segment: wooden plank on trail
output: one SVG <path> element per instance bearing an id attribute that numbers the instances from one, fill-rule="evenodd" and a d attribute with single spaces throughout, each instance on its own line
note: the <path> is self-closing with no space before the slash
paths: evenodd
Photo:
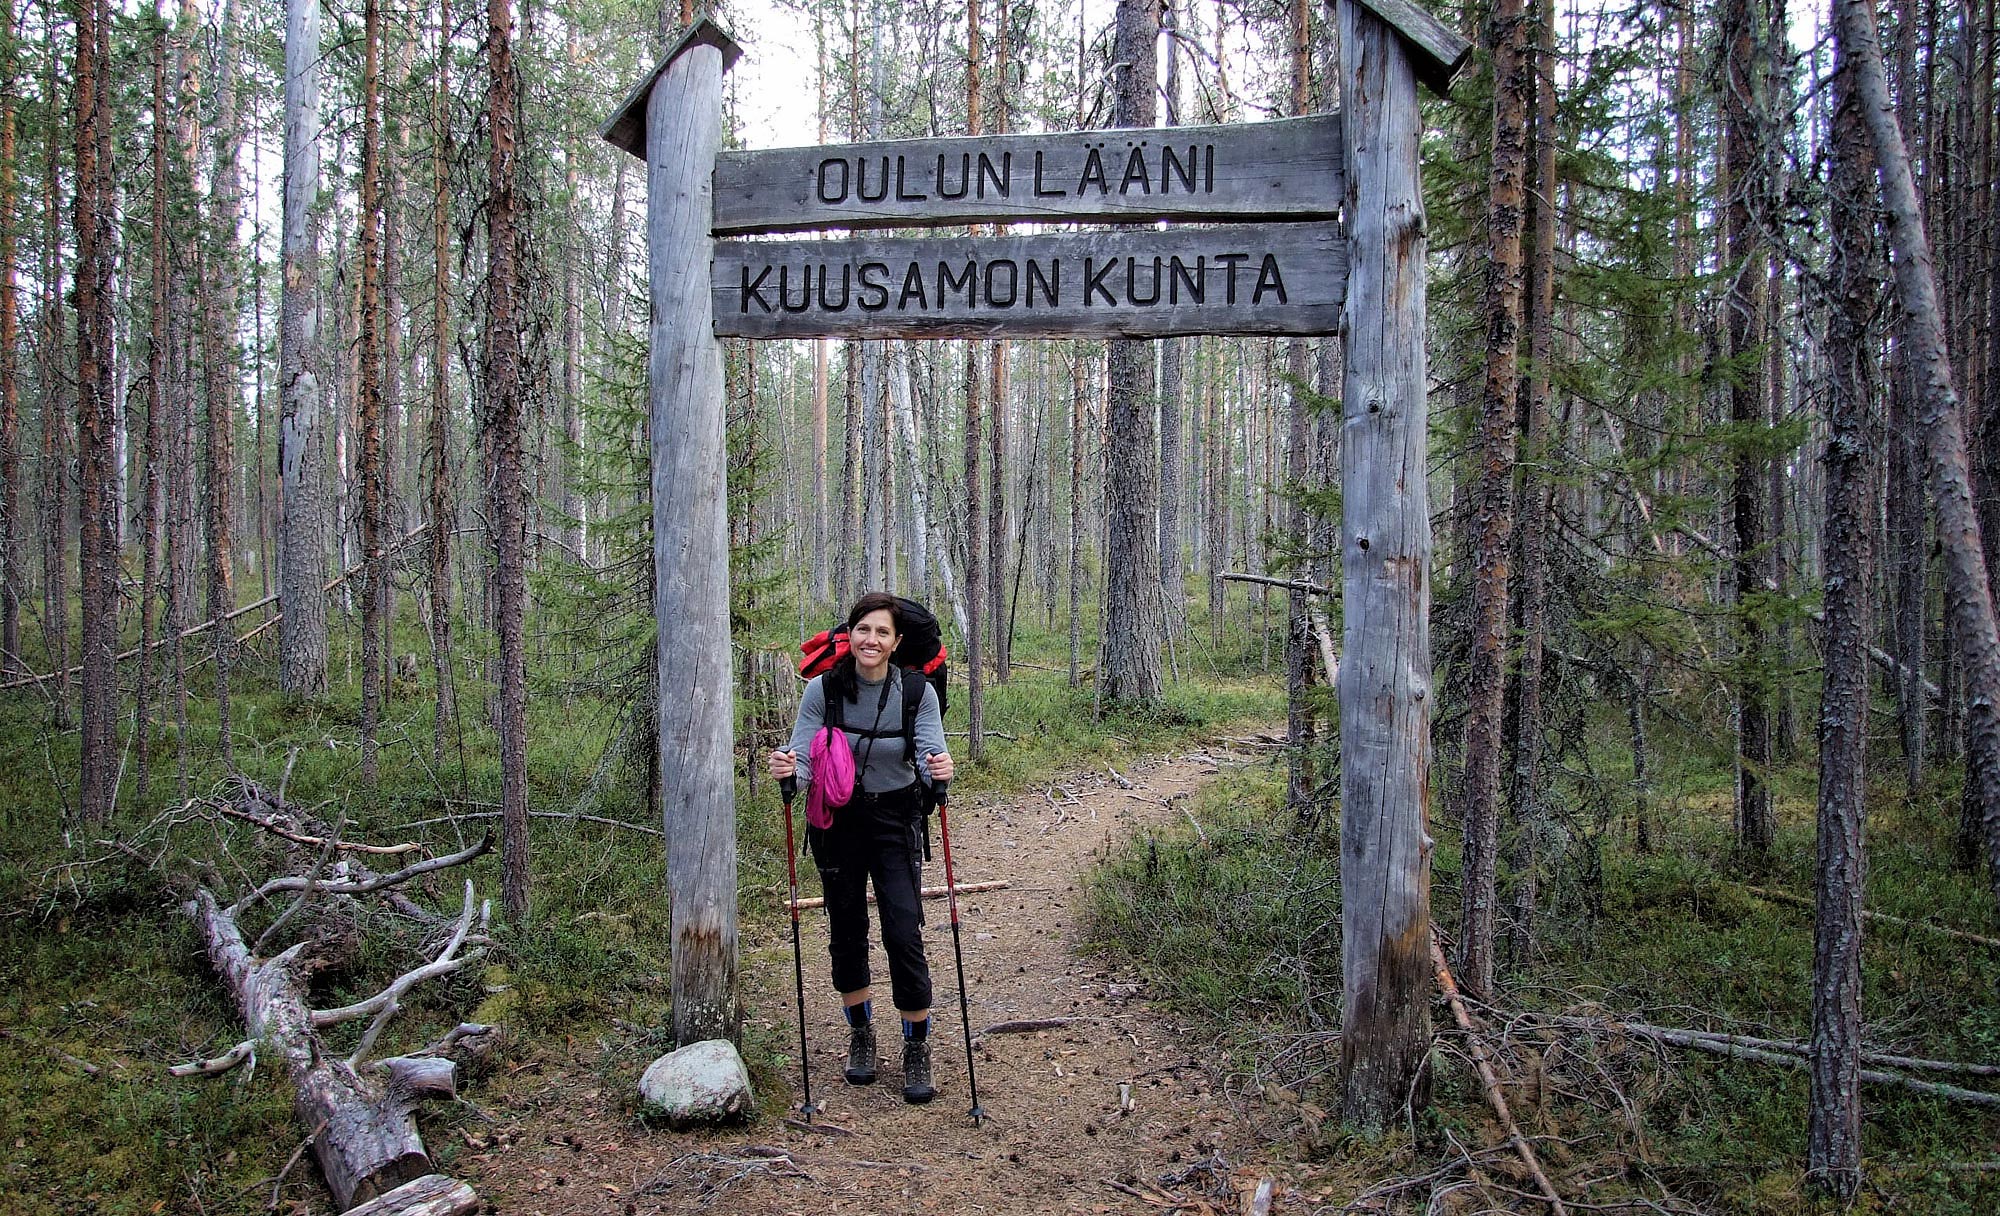
<path id="1" fill-rule="evenodd" d="M 1318 223 L 948 238 L 858 237 L 832 240 L 718 241 L 712 268 L 714 324 L 718 336 L 807 337 L 1165 336 L 1183 334 L 1323 334 L 1335 332 L 1346 287 L 1346 245 L 1338 224 Z"/>
<path id="2" fill-rule="evenodd" d="M 1340 117 L 1331 114 L 1253 124 L 924 139 L 719 153 L 715 171 L 715 234 L 732 235 L 825 228 L 871 228 L 1000 221 L 1087 221 L 1324 219 L 1335 217 L 1343 191 Z"/>

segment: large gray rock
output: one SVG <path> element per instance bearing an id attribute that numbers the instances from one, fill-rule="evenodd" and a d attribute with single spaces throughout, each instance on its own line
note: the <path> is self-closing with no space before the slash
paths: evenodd
<path id="1" fill-rule="evenodd" d="M 640 1080 L 640 1095 L 647 1114 L 676 1126 L 719 1123 L 746 1119 L 756 1108 L 748 1071 L 734 1045 L 727 1040 L 708 1040 L 688 1045 L 655 1060 Z"/>

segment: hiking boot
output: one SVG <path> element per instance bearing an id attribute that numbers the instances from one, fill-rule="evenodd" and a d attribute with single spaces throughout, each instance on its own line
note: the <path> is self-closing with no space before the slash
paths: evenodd
<path id="1" fill-rule="evenodd" d="M 930 1046 L 928 1039 L 905 1039 L 903 1052 L 904 1100 L 911 1104 L 922 1104 L 930 1102 L 936 1094 L 932 1081 Z"/>
<path id="2" fill-rule="evenodd" d="M 877 1042 L 873 1024 L 864 1024 L 850 1026 L 850 1047 L 844 1077 L 850 1085 L 872 1085 L 877 1077 Z"/>

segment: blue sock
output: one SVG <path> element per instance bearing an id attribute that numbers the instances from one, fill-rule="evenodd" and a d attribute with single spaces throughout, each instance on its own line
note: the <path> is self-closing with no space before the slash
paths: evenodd
<path id="1" fill-rule="evenodd" d="M 930 1020 L 927 1018 L 919 1021 L 902 1020 L 902 1030 L 904 1039 L 911 1041 L 922 1041 L 927 1039 L 928 1035 Z"/>
<path id="2" fill-rule="evenodd" d="M 872 1000 L 865 1000 L 857 1004 L 846 1006 L 844 1010 L 845 1016 L 849 1025 L 855 1027 L 863 1027 L 869 1025 L 872 1021 Z"/>

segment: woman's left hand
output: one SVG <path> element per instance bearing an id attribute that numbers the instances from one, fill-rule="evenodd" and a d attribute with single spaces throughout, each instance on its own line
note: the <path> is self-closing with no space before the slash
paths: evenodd
<path id="1" fill-rule="evenodd" d="M 954 767 L 952 758 L 948 753 L 938 752 L 930 755 L 927 759 L 927 769 L 932 782 L 947 782 L 953 779 Z"/>

